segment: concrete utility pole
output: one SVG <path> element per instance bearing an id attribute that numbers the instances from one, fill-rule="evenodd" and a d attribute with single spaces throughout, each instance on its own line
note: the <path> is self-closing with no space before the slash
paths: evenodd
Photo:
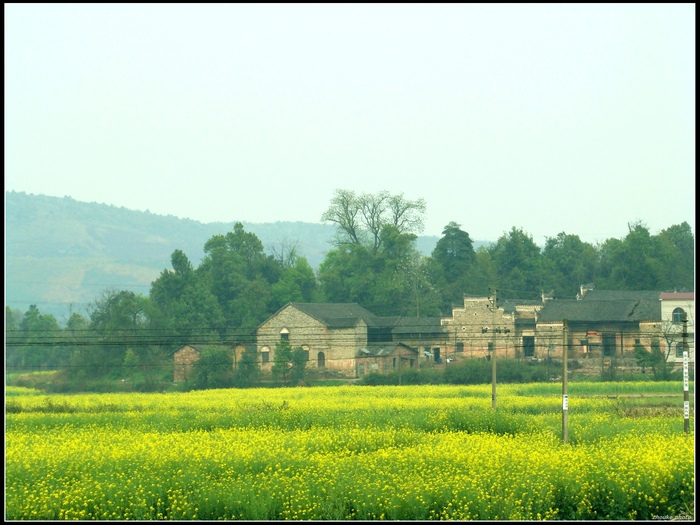
<path id="1" fill-rule="evenodd" d="M 568 392 L 567 351 L 568 345 L 567 328 L 567 320 L 563 318 L 563 348 L 562 371 L 562 443 L 568 443 Z"/>
<path id="2" fill-rule="evenodd" d="M 687 435 L 689 432 L 689 389 L 688 368 L 689 354 L 687 342 L 688 333 L 687 332 L 687 315 L 684 311 L 682 321 L 682 337 L 683 359 L 683 374 L 684 396 L 684 431 Z"/>
<path id="3" fill-rule="evenodd" d="M 495 322 L 497 303 L 497 290 L 494 289 L 493 296 L 493 302 L 491 307 L 492 315 L 492 324 L 491 328 L 492 332 L 492 350 L 491 354 L 492 368 L 492 407 L 495 411 L 496 407 L 496 355 Z"/>

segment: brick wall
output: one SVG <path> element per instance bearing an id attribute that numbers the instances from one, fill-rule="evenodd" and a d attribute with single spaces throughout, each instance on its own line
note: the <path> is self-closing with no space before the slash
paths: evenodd
<path id="1" fill-rule="evenodd" d="M 275 347 L 280 340 L 282 331 L 286 329 L 291 348 L 304 347 L 309 353 L 308 368 L 317 368 L 319 363 L 319 353 L 323 354 L 324 369 L 340 372 L 349 377 L 355 377 L 355 368 L 356 356 L 359 349 L 367 345 L 367 327 L 363 320 L 359 319 L 356 325 L 350 328 L 332 329 L 291 305 L 288 305 L 269 319 L 258 328 L 257 335 L 257 344 L 259 353 L 264 348 L 269 348 L 269 362 L 263 365 L 263 370 L 269 371 L 274 361 Z"/>

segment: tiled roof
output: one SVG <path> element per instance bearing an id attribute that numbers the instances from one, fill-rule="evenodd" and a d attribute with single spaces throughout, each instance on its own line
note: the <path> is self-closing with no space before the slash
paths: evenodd
<path id="1" fill-rule="evenodd" d="M 583 300 L 551 300 L 546 302 L 538 316 L 538 322 L 556 322 L 565 319 L 571 322 L 628 322 L 661 321 L 661 310 L 658 292 L 625 292 L 617 294 L 611 294 L 607 293 L 597 294 L 598 298 L 587 297 L 593 292 L 588 292 Z"/>
<path id="2" fill-rule="evenodd" d="M 382 357 L 392 355 L 399 346 L 418 354 L 418 350 L 402 343 L 371 343 L 362 348 L 358 352 L 358 357 Z"/>
<path id="3" fill-rule="evenodd" d="M 511 314 L 516 311 L 516 306 L 534 306 L 543 305 L 543 302 L 540 300 L 531 300 L 509 299 L 504 299 L 502 302 L 499 298 L 498 302 L 498 306 L 503 309 L 504 313 Z"/>
<path id="4" fill-rule="evenodd" d="M 668 292 L 660 294 L 660 300 L 690 300 L 694 301 L 694 292 Z"/>
<path id="5" fill-rule="evenodd" d="M 661 293 L 660 291 L 641 291 L 619 290 L 589 290 L 582 297 L 581 301 L 598 300 L 639 300 L 658 301 Z"/>
<path id="6" fill-rule="evenodd" d="M 380 320 L 377 316 L 355 303 L 304 303 L 292 302 L 290 305 L 316 319 L 328 327 L 339 328 L 348 328 L 356 325 L 359 319 L 362 319 L 368 326 L 373 327 L 381 325 Z"/>
<path id="7" fill-rule="evenodd" d="M 400 317 L 395 325 L 392 331 L 393 334 L 411 334 L 426 333 L 432 334 L 444 332 L 441 323 L 441 317 Z"/>

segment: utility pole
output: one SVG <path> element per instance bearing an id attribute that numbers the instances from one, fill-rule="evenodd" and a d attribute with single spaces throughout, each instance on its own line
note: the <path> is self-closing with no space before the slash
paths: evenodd
<path id="1" fill-rule="evenodd" d="M 568 345 L 567 328 L 567 319 L 563 319 L 563 348 L 562 371 L 562 443 L 568 443 L 568 388 L 567 365 L 567 349 Z"/>
<path id="2" fill-rule="evenodd" d="M 492 350 L 491 354 L 492 370 L 492 408 L 496 410 L 496 356 L 495 321 L 497 305 L 497 290 L 494 289 L 493 294 L 493 301 L 491 306 L 492 316 L 492 324 L 491 328 L 492 334 Z"/>
<path id="3" fill-rule="evenodd" d="M 687 435 L 689 432 L 689 386 L 688 371 L 689 349 L 687 342 L 688 333 L 687 332 L 687 315 L 684 311 L 682 321 L 682 337 L 683 359 L 683 375 L 684 397 L 684 431 Z"/>

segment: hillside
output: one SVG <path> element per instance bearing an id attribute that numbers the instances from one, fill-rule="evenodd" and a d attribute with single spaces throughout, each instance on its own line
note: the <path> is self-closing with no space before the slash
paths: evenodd
<path id="1" fill-rule="evenodd" d="M 175 249 L 182 249 L 196 268 L 204 255 L 203 246 L 210 237 L 232 231 L 234 223 L 203 223 L 170 215 L 165 216 L 102 204 L 81 202 L 68 197 L 59 198 L 11 191 L 5 193 L 5 305 L 25 312 L 30 304 L 36 304 L 42 313 L 52 313 L 61 324 L 68 318 L 70 309 L 81 312 L 105 289 L 113 288 L 130 290 L 147 295 L 151 283 L 163 270 L 170 267 L 170 256 Z M 241 221 L 246 230 L 257 235 L 269 253 L 285 244 L 295 243 L 301 256 L 305 256 L 312 267 L 317 268 L 330 248 L 335 229 L 334 225 L 297 222 L 281 222 L 257 224 Z M 417 247 L 423 254 L 430 254 L 438 237 L 419 237 Z"/>

